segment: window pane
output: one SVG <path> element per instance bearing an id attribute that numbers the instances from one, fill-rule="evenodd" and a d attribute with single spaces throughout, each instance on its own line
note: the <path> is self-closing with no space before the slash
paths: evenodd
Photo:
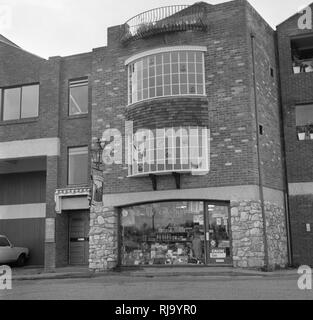
<path id="1" fill-rule="evenodd" d="M 170 75 L 165 75 L 164 78 L 164 85 L 169 85 L 170 83 Z"/>
<path id="2" fill-rule="evenodd" d="M 70 96 L 69 109 L 69 113 L 70 115 L 83 114 L 88 113 L 88 82 L 84 81 L 79 83 L 75 82 L 70 83 Z M 136 78 L 132 75 L 131 81 L 135 82 L 134 81 Z"/>
<path id="3" fill-rule="evenodd" d="M 170 68 L 170 64 L 166 64 L 165 66 L 164 64 L 164 74 L 170 74 L 171 70 Z"/>
<path id="4" fill-rule="evenodd" d="M 5 89 L 4 92 L 3 120 L 9 120 L 20 119 L 20 96 L 21 88 L 15 88 L 11 89 Z"/>
<path id="5" fill-rule="evenodd" d="M 203 85 L 198 85 L 197 88 L 197 94 L 203 94 Z"/>
<path id="6" fill-rule="evenodd" d="M 178 73 L 178 64 L 172 64 L 172 73 Z"/>
<path id="7" fill-rule="evenodd" d="M 162 86 L 162 76 L 158 76 L 157 79 L 157 86 Z"/>
<path id="8" fill-rule="evenodd" d="M 180 83 L 182 84 L 186 84 L 187 82 L 187 75 L 185 74 L 180 74 Z"/>
<path id="9" fill-rule="evenodd" d="M 163 62 L 164 64 L 169 63 L 170 63 L 170 53 L 164 53 L 163 56 Z"/>
<path id="10" fill-rule="evenodd" d="M 189 93 L 191 94 L 195 94 L 196 92 L 195 85 L 191 84 L 193 85 L 189 85 Z"/>
<path id="11" fill-rule="evenodd" d="M 195 71 L 195 64 L 193 63 L 188 63 L 188 72 L 190 73 L 194 73 Z"/>
<path id="12" fill-rule="evenodd" d="M 299 126 L 313 125 L 313 105 L 304 105 L 300 106 L 296 106 L 296 125 Z"/>
<path id="13" fill-rule="evenodd" d="M 23 118 L 36 117 L 38 116 L 39 98 L 39 85 L 35 85 L 31 86 L 26 86 L 22 87 L 22 108 L 21 113 L 22 113 L 21 117 Z"/>
<path id="14" fill-rule="evenodd" d="M 198 73 L 202 73 L 202 64 L 198 64 L 197 62 L 196 67 L 196 72 Z"/>
<path id="15" fill-rule="evenodd" d="M 196 52 L 196 61 L 197 63 L 201 63 L 202 65 L 202 53 L 200 52 Z"/>
<path id="16" fill-rule="evenodd" d="M 179 86 L 177 85 L 173 85 L 172 88 L 172 94 L 174 95 L 178 95 L 179 93 Z"/>
<path id="17" fill-rule="evenodd" d="M 187 90 L 187 85 L 181 85 L 181 94 L 187 94 L 188 93 Z"/>
<path id="18" fill-rule="evenodd" d="M 88 147 L 80 147 L 78 148 L 70 148 L 68 152 L 68 181 L 69 185 L 79 185 L 86 184 L 88 181 Z"/>
<path id="19" fill-rule="evenodd" d="M 163 94 L 163 88 L 161 87 L 157 87 L 157 96 L 162 96 Z"/>
<path id="20" fill-rule="evenodd" d="M 178 82 L 178 74 L 173 74 L 172 77 L 172 83 L 174 84 L 178 84 L 179 80 Z"/>
<path id="21" fill-rule="evenodd" d="M 157 54 L 156 57 L 156 65 L 161 65 L 162 63 L 162 54 Z"/>
<path id="22" fill-rule="evenodd" d="M 178 63 L 178 52 L 173 52 L 171 56 L 172 58 L 172 63 Z"/>
<path id="23" fill-rule="evenodd" d="M 0 247 L 9 247 L 10 245 L 7 239 L 3 237 L 0 237 Z"/>

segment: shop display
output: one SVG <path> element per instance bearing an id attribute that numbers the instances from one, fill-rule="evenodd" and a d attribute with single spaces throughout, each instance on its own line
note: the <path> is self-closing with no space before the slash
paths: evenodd
<path id="1" fill-rule="evenodd" d="M 228 211 L 227 207 L 216 207 L 212 206 L 208 208 L 208 213 L 211 223 L 204 219 L 204 202 L 163 202 L 165 203 L 150 204 L 132 207 L 122 210 L 121 221 L 122 264 L 142 266 L 146 265 L 172 265 L 205 264 L 207 259 L 225 259 L 230 256 L 230 242 L 228 236 Z M 206 233 L 210 238 L 205 239 Z M 208 250 L 207 255 L 204 250 Z"/>

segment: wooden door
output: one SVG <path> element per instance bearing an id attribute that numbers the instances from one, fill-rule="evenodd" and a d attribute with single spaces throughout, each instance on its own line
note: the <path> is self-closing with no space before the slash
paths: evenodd
<path id="1" fill-rule="evenodd" d="M 75 213 L 71 213 L 69 217 L 69 265 L 84 265 L 88 264 L 89 254 L 89 216 L 88 212 L 77 212 Z"/>

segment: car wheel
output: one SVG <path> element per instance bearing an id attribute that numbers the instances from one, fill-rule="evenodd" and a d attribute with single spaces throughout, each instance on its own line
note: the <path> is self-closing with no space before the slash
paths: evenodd
<path id="1" fill-rule="evenodd" d="M 21 254 L 18 258 L 16 262 L 17 266 L 20 267 L 24 266 L 26 262 L 26 258 L 25 254 Z"/>

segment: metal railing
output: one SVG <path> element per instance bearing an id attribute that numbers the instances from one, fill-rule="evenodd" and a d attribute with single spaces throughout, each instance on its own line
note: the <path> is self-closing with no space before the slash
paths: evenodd
<path id="1" fill-rule="evenodd" d="M 190 29 L 203 29 L 207 26 L 204 21 L 204 9 L 198 5 L 188 6 L 190 5 L 174 5 L 170 6 L 162 7 L 143 12 L 128 20 L 124 25 L 125 29 L 122 41 L 127 41 L 131 39 L 143 38 L 158 33 L 172 31 L 182 31 Z"/>

